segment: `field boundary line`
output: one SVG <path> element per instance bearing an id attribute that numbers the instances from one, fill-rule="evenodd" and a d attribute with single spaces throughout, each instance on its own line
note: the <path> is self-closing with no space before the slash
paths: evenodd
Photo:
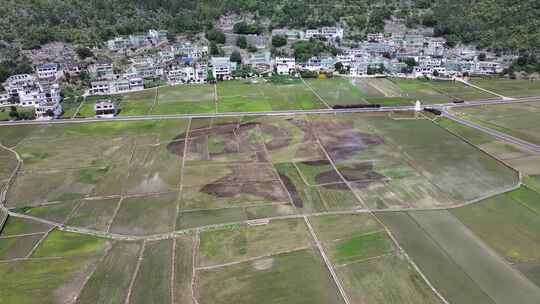
<path id="1" fill-rule="evenodd" d="M 380 259 L 385 257 L 390 256 L 397 254 L 397 252 L 396 250 L 392 250 L 392 251 L 387 252 L 380 255 L 363 259 L 355 261 L 349 262 L 350 263 L 339 264 L 334 267 L 339 268 L 341 268 L 349 266 L 355 264 L 359 264 L 370 261 Z"/>
<path id="2" fill-rule="evenodd" d="M 318 238 L 307 216 L 304 215 L 303 217 L 312 238 L 315 243 L 317 248 L 325 263 L 327 268 L 331 275 L 342 298 L 346 304 L 350 304 L 349 298 L 344 289 L 338 277 L 330 260 L 326 254 L 323 247 Z"/>
<path id="3" fill-rule="evenodd" d="M 201 230 L 197 229 L 195 231 L 195 235 L 193 236 L 192 261 L 192 267 L 191 290 L 191 295 L 193 303 L 194 304 L 199 304 L 198 299 L 197 301 L 198 295 L 198 291 L 197 287 L 198 277 L 197 267 L 199 250 L 200 244 L 200 231 Z"/>
<path id="4" fill-rule="evenodd" d="M 215 109 L 215 113 L 219 113 L 219 109 L 218 105 L 219 103 L 219 99 L 217 87 L 217 80 L 215 84 L 214 82 L 214 97 Z"/>
<path id="5" fill-rule="evenodd" d="M 56 227 L 57 226 L 54 226 L 49 229 L 49 230 L 45 232 L 38 242 L 36 242 L 36 243 L 27 254 L 26 257 L 27 259 L 31 257 L 35 252 L 37 249 L 41 244 Z"/>
<path id="6" fill-rule="evenodd" d="M 158 90 L 159 92 L 158 88 L 155 88 L 155 93 L 154 102 L 153 102 L 151 107 L 150 108 L 147 113 L 149 114 L 153 113 L 154 110 L 158 104 L 158 99 L 159 95 Z"/>
<path id="7" fill-rule="evenodd" d="M 305 81 L 303 77 L 300 76 L 300 78 L 306 87 L 307 86 L 314 94 L 328 109 L 332 109 L 332 108 L 310 85 Z"/>
<path id="8" fill-rule="evenodd" d="M 255 261 L 275 256 L 294 252 L 304 250 L 311 248 L 313 248 L 310 246 L 301 246 L 287 250 L 280 251 L 273 253 L 268 254 L 259 256 L 247 258 L 236 261 L 225 263 L 213 265 L 197 267 L 196 269 L 199 271 L 204 270 L 210 270 L 224 267 L 231 266 L 239 264 L 244 263 Z"/>
<path id="9" fill-rule="evenodd" d="M 462 266 L 455 261 L 455 260 L 436 240 L 417 220 L 408 213 L 406 215 L 410 218 L 417 227 L 425 234 L 428 239 L 432 241 L 437 248 L 455 265 L 463 272 L 465 276 L 471 280 L 477 286 L 479 290 L 489 298 L 493 303 L 497 303 L 496 302 L 487 292 L 482 289 L 474 279 L 470 276 L 468 272 L 465 271 Z M 452 214 L 450 212 L 450 215 L 454 217 L 464 226 L 468 229 L 459 219 Z"/>
<path id="10" fill-rule="evenodd" d="M 45 232 L 36 232 L 32 233 L 22 234 L 15 235 L 1 236 L 0 234 L 0 240 L 5 239 L 17 238 L 22 237 L 32 236 L 36 235 L 40 235 L 44 233 Z"/>
<path id="11" fill-rule="evenodd" d="M 175 285 L 176 277 L 175 273 L 176 267 L 176 238 L 173 238 L 172 241 L 171 266 L 170 288 L 170 292 L 171 292 L 170 296 L 171 300 L 171 304 L 175 304 Z"/>
<path id="12" fill-rule="evenodd" d="M 112 244 L 108 244 L 110 245 L 105 248 L 103 255 L 93 264 L 93 269 L 88 274 L 85 278 L 79 290 L 78 291 L 76 296 L 69 302 L 67 302 L 71 304 L 77 302 L 81 295 L 88 282 L 94 274 L 97 269 L 99 266 L 105 259 L 108 255 L 111 249 L 114 245 Z"/>
<path id="13" fill-rule="evenodd" d="M 126 296 L 124 303 L 129 304 L 131 299 L 131 295 L 133 290 L 133 287 L 137 278 L 140 267 L 142 263 L 142 261 L 144 257 L 144 253 L 146 245 L 146 241 L 143 241 L 140 250 L 136 266 L 131 278 L 129 287 Z"/>
<path id="14" fill-rule="evenodd" d="M 70 119 L 75 119 L 79 113 L 83 105 L 84 104 L 85 104 L 87 96 L 85 95 L 83 95 L 83 99 Z"/>
<path id="15" fill-rule="evenodd" d="M 503 99 L 504 100 L 511 100 L 515 98 L 513 98 L 507 97 L 503 95 L 497 93 L 493 91 L 485 89 L 479 86 L 473 84 L 469 82 L 459 78 L 457 78 L 456 81 L 460 82 L 466 85 L 467 86 L 472 87 L 478 90 L 483 91 L 492 95 L 497 96 Z"/>

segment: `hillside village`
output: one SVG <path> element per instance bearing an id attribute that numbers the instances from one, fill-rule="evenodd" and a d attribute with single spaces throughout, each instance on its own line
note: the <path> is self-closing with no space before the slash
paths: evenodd
<path id="1" fill-rule="evenodd" d="M 216 30 L 211 34 L 188 37 L 171 37 L 164 30 L 150 30 L 139 35 L 119 36 L 109 40 L 100 48 L 75 50 L 71 46 L 58 43 L 36 50 L 24 51 L 34 64 L 34 74 L 11 75 L 3 84 L 4 90 L 0 92 L 0 107 L 11 107 L 34 110 L 34 114 L 27 117 L 16 114 L 9 114 L 15 119 L 20 118 L 53 119 L 62 116 L 62 96 L 67 96 L 61 89 L 66 88 L 71 92 L 75 91 L 84 96 L 121 94 L 164 85 L 202 84 L 244 78 L 278 75 L 307 78 L 317 77 L 321 73 L 352 77 L 383 77 L 388 76 L 412 78 L 424 77 L 442 79 L 453 79 L 457 77 L 500 74 L 513 58 L 503 58 L 464 46 L 450 48 L 444 38 L 434 37 L 427 32 L 379 33 L 368 33 L 363 41 L 349 41 L 342 27 L 323 27 L 315 29 L 274 29 L 265 35 L 254 25 L 242 21 L 235 23 L 230 21 L 224 31 Z"/>

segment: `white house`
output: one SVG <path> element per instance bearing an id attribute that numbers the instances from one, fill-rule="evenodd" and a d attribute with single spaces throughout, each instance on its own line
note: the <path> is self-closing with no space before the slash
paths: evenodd
<path id="1" fill-rule="evenodd" d="M 280 75 L 287 75 L 292 74 L 294 73 L 296 69 L 296 65 L 295 58 L 291 57 L 276 57 L 275 59 L 275 63 L 276 73 Z"/>
<path id="2" fill-rule="evenodd" d="M 95 114 L 97 118 L 111 118 L 117 115 L 117 110 L 118 110 L 115 103 L 110 100 L 98 100 L 94 106 L 94 108 Z"/>
<path id="3" fill-rule="evenodd" d="M 211 60 L 211 64 L 212 72 L 214 79 L 219 80 L 228 80 L 232 78 L 231 73 L 236 70 L 236 62 L 231 62 L 229 58 L 227 57 L 212 57 Z"/>
<path id="4" fill-rule="evenodd" d="M 100 79 L 111 79 L 115 76 L 114 75 L 113 63 L 108 61 L 100 61 L 93 64 L 88 67 L 88 71 L 93 78 Z"/>
<path id="5" fill-rule="evenodd" d="M 61 77 L 62 77 L 63 74 L 61 70 L 59 65 L 55 63 L 48 63 L 46 64 L 36 65 L 35 69 L 38 79 L 49 79 L 56 80 Z"/>
<path id="6" fill-rule="evenodd" d="M 144 80 L 138 76 L 133 78 L 127 78 L 109 81 L 97 81 L 91 82 L 91 87 L 89 91 L 89 95 L 105 95 L 121 93 L 137 91 L 144 89 Z"/>
<path id="7" fill-rule="evenodd" d="M 175 66 L 170 68 L 166 73 L 167 82 L 171 85 L 182 84 L 202 84 L 207 82 L 207 77 L 208 71 L 206 65 L 197 65 L 193 66 Z"/>
<path id="8" fill-rule="evenodd" d="M 316 38 L 324 38 L 330 40 L 341 39 L 339 40 L 343 39 L 344 34 L 344 30 L 342 28 L 336 27 L 323 27 L 319 29 L 310 29 L 306 30 L 305 34 L 305 38 L 307 39 Z"/>
<path id="9" fill-rule="evenodd" d="M 367 41 L 370 42 L 382 42 L 384 39 L 384 34 L 382 33 L 368 33 L 367 36 Z"/>

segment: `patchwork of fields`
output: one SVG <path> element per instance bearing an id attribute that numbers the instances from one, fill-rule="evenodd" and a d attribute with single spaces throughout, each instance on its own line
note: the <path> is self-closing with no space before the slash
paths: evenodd
<path id="1" fill-rule="evenodd" d="M 441 296 L 451 303 L 536 303 L 540 296 L 540 220 L 540 177 L 537 155 L 499 142 L 483 134 L 441 118 L 434 121 L 413 113 L 350 114 L 243 117 L 2 127 L 0 136 L 0 187 L 7 189 L 5 205 L 13 215 L 0 208 L 0 303 L 66 303 L 313 303 L 442 303 Z M 325 107 L 320 98 L 330 105 L 373 102 L 365 92 L 369 89 L 398 98 L 419 98 L 399 96 L 409 89 L 438 103 L 458 92 L 476 99 L 486 97 L 433 83 L 421 83 L 427 89 L 411 88 L 417 84 L 391 79 L 377 79 L 362 83 L 336 78 L 284 84 L 228 82 L 226 86 L 211 87 L 193 87 L 181 92 L 174 88 L 153 89 L 153 102 L 149 104 L 150 90 L 130 98 L 130 113 L 177 110 L 181 99 L 187 104 L 205 102 L 211 110 L 242 108 L 241 102 L 255 101 L 254 109 L 277 109 L 293 103 L 307 107 Z M 523 186 L 515 168 L 526 175 Z M 241 92 L 234 97 L 227 92 Z"/>

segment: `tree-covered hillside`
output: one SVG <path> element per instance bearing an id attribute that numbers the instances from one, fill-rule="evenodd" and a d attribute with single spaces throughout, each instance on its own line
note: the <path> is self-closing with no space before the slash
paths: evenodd
<path id="1" fill-rule="evenodd" d="M 399 18 L 412 27 L 422 24 L 435 27 L 437 34 L 447 36 L 451 42 L 477 42 L 483 47 L 504 50 L 540 50 L 540 1 L 536 0 L 339 0 L 330 2 L 319 0 L 0 0 L 0 23 L 1 39 L 11 42 L 18 41 L 26 48 L 32 48 L 44 43 L 57 40 L 91 45 L 99 43 L 115 35 L 139 32 L 152 28 L 166 29 L 173 33 L 200 32 L 210 27 L 219 16 L 230 13 L 250 13 L 271 19 L 271 26 L 308 27 L 336 24 L 339 20 L 355 33 L 381 30 L 385 19 Z"/>

